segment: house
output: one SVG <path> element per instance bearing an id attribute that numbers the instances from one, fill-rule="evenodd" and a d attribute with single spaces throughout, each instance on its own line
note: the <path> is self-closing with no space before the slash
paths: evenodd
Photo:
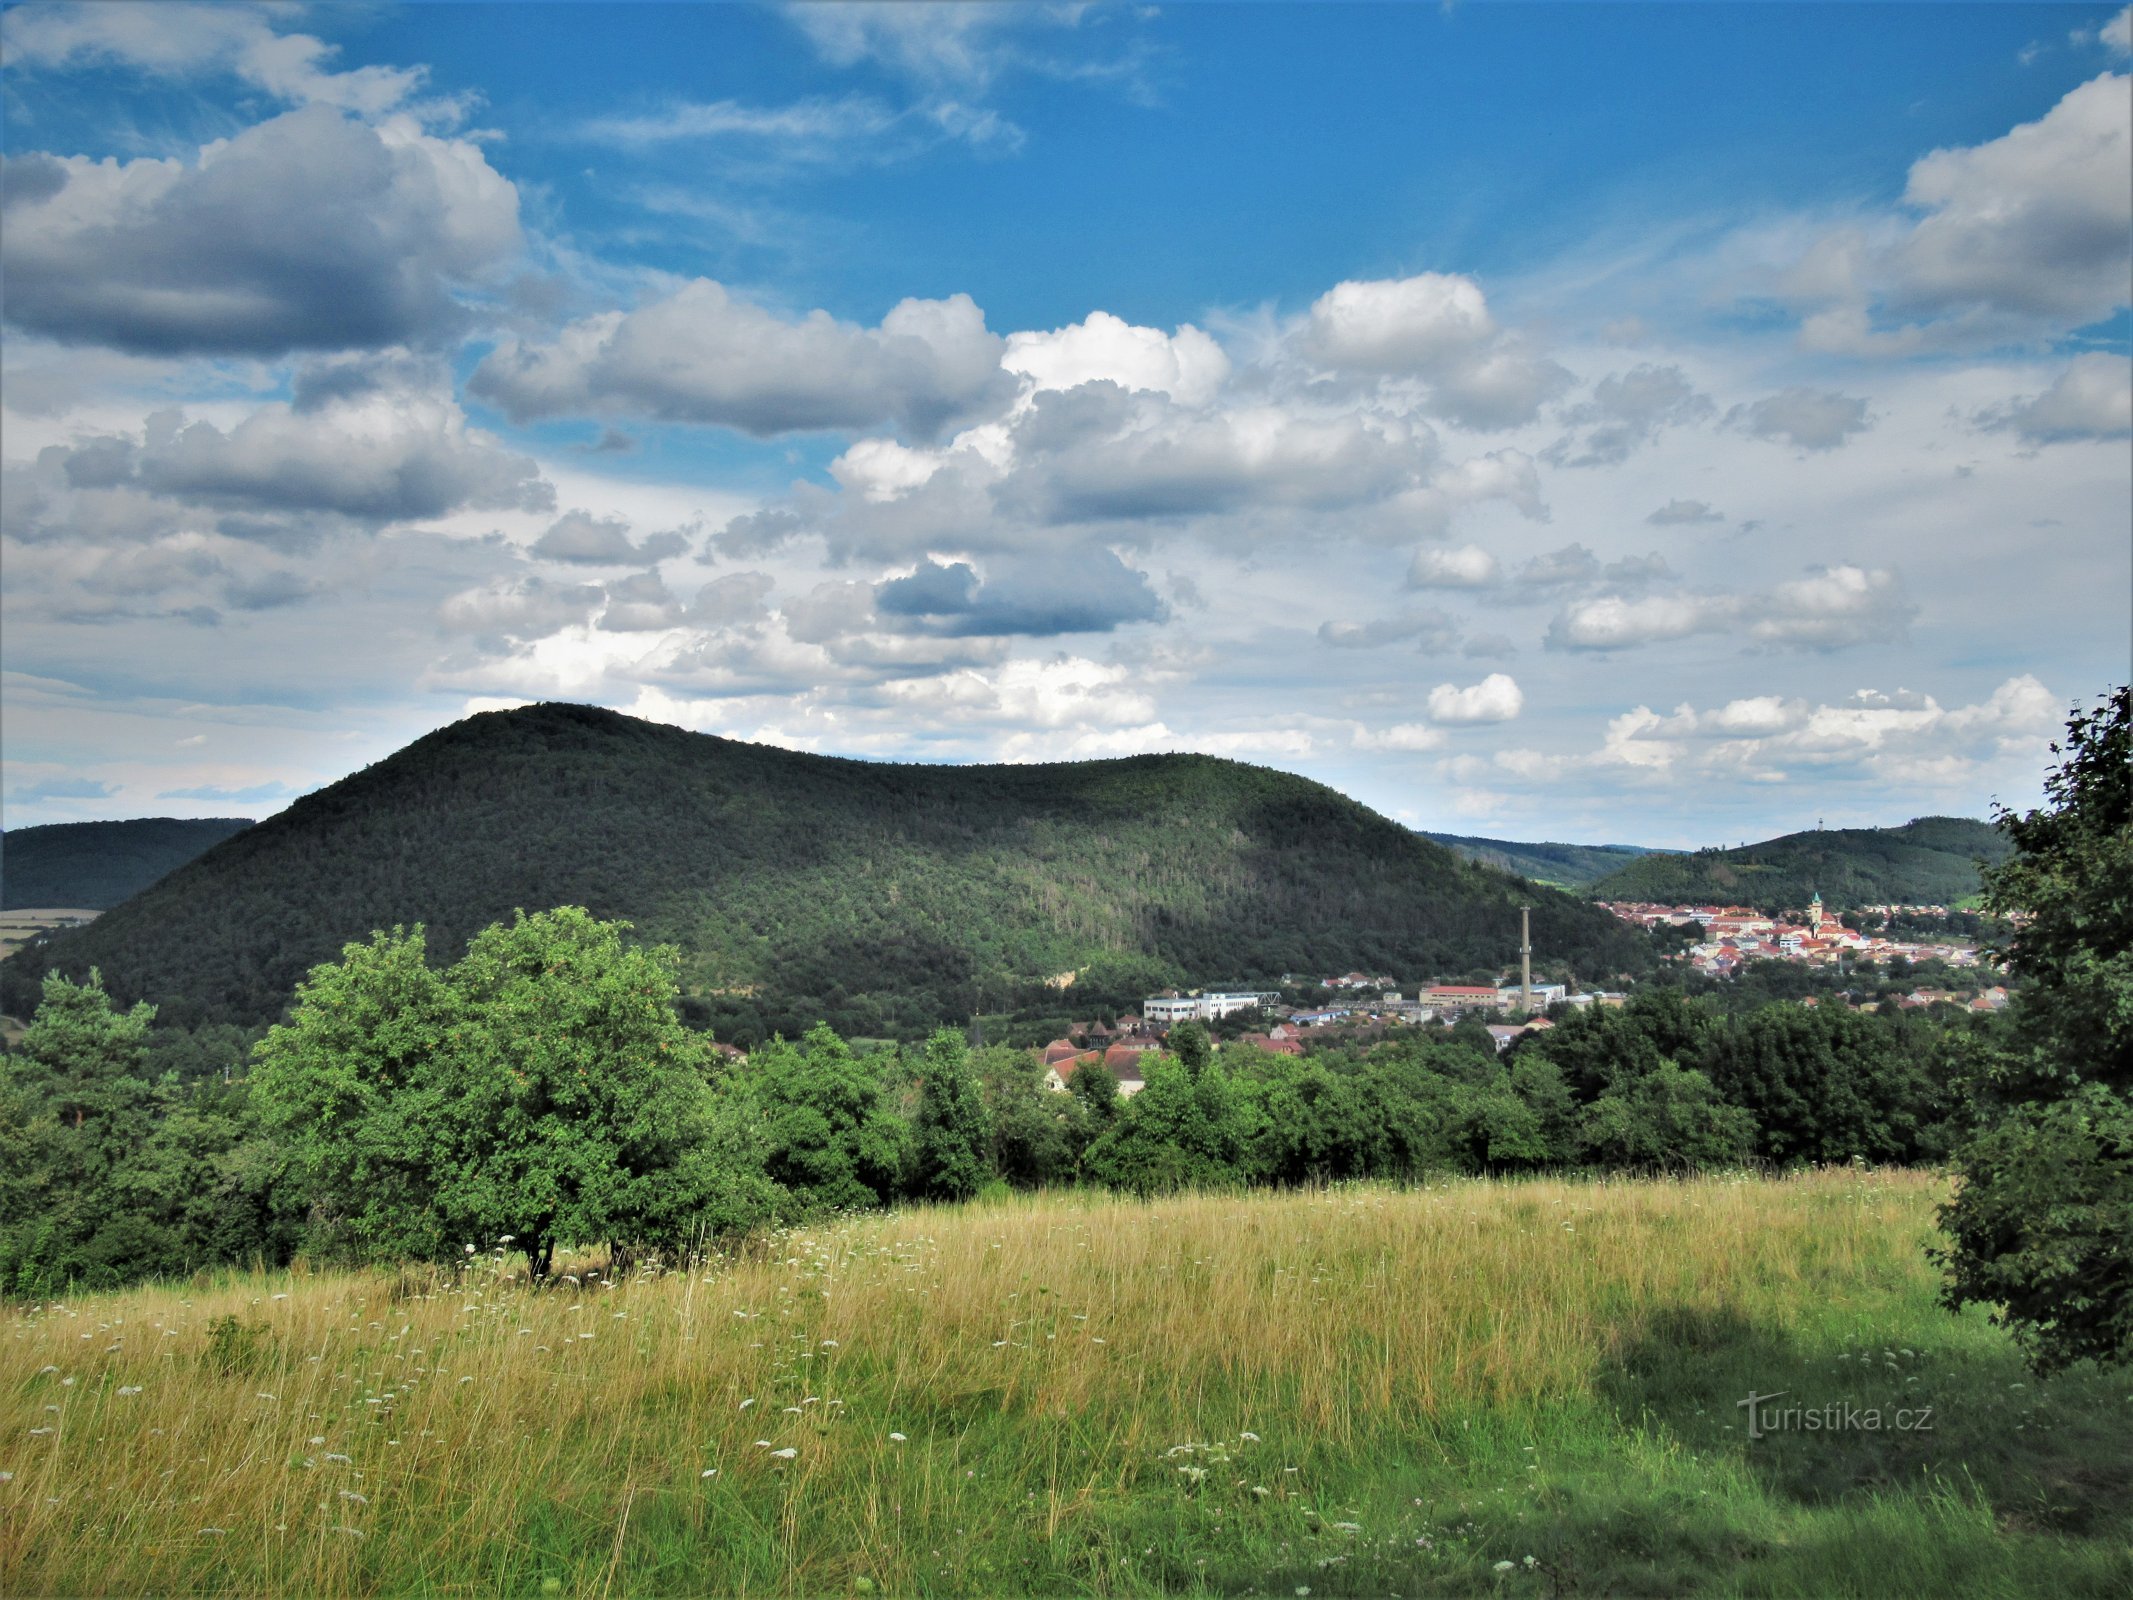
<path id="1" fill-rule="evenodd" d="M 1102 1063 L 1103 1055 L 1101 1051 L 1090 1050 L 1073 1054 L 1054 1060 L 1048 1059 L 1043 1079 L 1044 1087 L 1054 1092 L 1066 1092 L 1075 1072 L 1085 1066 Z"/>
<path id="2" fill-rule="evenodd" d="M 1256 1049 L 1267 1053 L 1300 1058 L 1304 1053 L 1304 1048 L 1300 1040 L 1293 1036 L 1275 1038 L 1265 1033 L 1246 1033 L 1231 1042 L 1231 1047 Z"/>

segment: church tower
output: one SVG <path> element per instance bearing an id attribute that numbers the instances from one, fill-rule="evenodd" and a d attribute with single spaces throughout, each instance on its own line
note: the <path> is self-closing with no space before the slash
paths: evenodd
<path id="1" fill-rule="evenodd" d="M 1807 908 L 1806 919 L 1811 934 L 1819 936 L 1824 917 L 1823 903 L 1817 890 Z"/>

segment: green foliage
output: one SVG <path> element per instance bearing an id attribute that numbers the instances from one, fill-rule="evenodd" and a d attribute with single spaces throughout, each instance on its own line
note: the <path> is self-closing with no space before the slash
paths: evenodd
<path id="1" fill-rule="evenodd" d="M 31 907 L 107 909 L 124 901 L 231 836 L 253 825 L 249 818 L 190 819 L 148 818 L 128 820 L 55 824 L 15 829 L 0 836 L 0 847 L 4 847 L 4 873 L 0 873 L 0 911 Z"/>
<path id="2" fill-rule="evenodd" d="M 938 1029 L 926 1044 L 922 1065 L 923 1081 L 914 1139 L 916 1162 L 913 1190 L 921 1198 L 948 1201 L 964 1200 L 976 1194 L 989 1175 L 987 1161 L 992 1137 L 981 1089 L 969 1063 L 967 1047 L 955 1029 Z"/>
<path id="3" fill-rule="evenodd" d="M 447 972 L 426 966 L 422 932 L 381 934 L 306 980 L 289 1024 L 274 1028 L 257 1049 L 254 1086 L 269 1126 L 285 1140 L 317 1222 L 342 1229 L 365 1254 L 445 1258 L 513 1239 L 542 1274 L 559 1240 L 680 1248 L 723 1190 L 750 1180 L 720 1163 L 708 1051 L 674 1016 L 673 951 L 626 946 L 619 925 L 567 906 L 489 928 Z"/>
<path id="4" fill-rule="evenodd" d="M 1102 1184 L 1143 1195 L 1230 1185 L 1243 1177 L 1239 1165 L 1241 1131 L 1224 1071 L 1211 1065 L 1195 1075 L 1178 1062 L 1151 1054 L 1144 1058 L 1145 1087 L 1126 1100 L 1117 1121 L 1090 1146 L 1084 1157 L 1086 1171 Z"/>
<path id="5" fill-rule="evenodd" d="M 266 1324 L 240 1320 L 235 1314 L 226 1314 L 208 1322 L 205 1358 L 210 1369 L 226 1377 L 257 1371 L 271 1363 L 273 1355 L 273 1332 Z"/>
<path id="6" fill-rule="evenodd" d="M 1526 843 L 1424 831 L 1424 836 L 1467 858 L 1543 885 L 1577 891 L 1645 856 L 1666 853 L 1635 846 L 1613 845 L 1581 845 L 1550 842 Z"/>
<path id="7" fill-rule="evenodd" d="M 71 1284 L 105 1288 L 145 1276 L 286 1253 L 288 1234 L 273 1205 L 274 1163 L 247 1108 L 245 1088 L 148 1077 L 149 1007 L 115 1011 L 97 979 L 77 985 L 56 974 L 46 979 L 44 1000 L 18 1051 L 0 1059 L 0 1294 L 53 1295 Z"/>
<path id="8" fill-rule="evenodd" d="M 762 1114 L 766 1176 L 784 1192 L 783 1208 L 791 1215 L 878 1205 L 895 1194 L 903 1166 L 904 1127 L 887 1102 L 882 1069 L 874 1058 L 856 1056 L 827 1024 L 817 1024 L 797 1047 L 779 1038 L 749 1055 L 745 1081 Z"/>
<path id="9" fill-rule="evenodd" d="M 1964 1054 L 1967 1130 L 1955 1154 L 1962 1187 L 1942 1213 L 1949 1305 L 1991 1304 L 2040 1371 L 2091 1359 L 2112 1365 L 2133 1360 L 2133 689 L 2119 687 L 2092 711 L 2073 714 L 2039 810 L 2000 818 L 2015 854 L 1987 877 L 1990 909 L 2019 922 L 2006 953 L 2023 982 L 2012 1009 L 2012 1042 L 1981 1041 Z"/>
<path id="10" fill-rule="evenodd" d="M 1622 1074 L 1584 1113 L 1579 1129 L 1588 1154 L 1605 1165 L 1624 1168 L 1692 1171 L 1737 1163 L 1747 1155 L 1755 1128 L 1748 1113 L 1724 1103 L 1707 1076 L 1662 1059 L 1652 1069 Z"/>
<path id="11" fill-rule="evenodd" d="M 1075 1010 L 1135 1005 L 1154 986 L 1183 979 L 1266 982 L 1288 971 L 1386 970 L 1418 978 L 1513 960 L 1525 884 L 1463 860 L 1321 785 L 1267 769 L 1187 754 L 1059 765 L 959 767 L 837 760 L 689 733 L 582 706 L 546 705 L 469 717 L 251 827 L 101 918 L 0 963 L 0 1003 L 27 1010 L 44 969 L 79 974 L 100 963 L 116 994 L 159 1002 L 166 1025 L 273 1022 L 306 972 L 375 928 L 424 925 L 437 949 L 455 950 L 518 906 L 585 905 L 596 917 L 628 917 L 649 940 L 675 945 L 692 1019 L 743 1046 L 827 1020 L 847 1036 L 910 1038 L 979 1010 L 1057 1011 L 1061 995 L 1044 981 L 1073 970 Z M 1536 946 L 1594 976 L 1643 970 L 1651 960 L 1642 940 L 1598 909 L 1546 892 L 1533 901 Z"/>
<path id="12" fill-rule="evenodd" d="M 1646 855 L 1589 884 L 1583 892 L 1595 900 L 1630 900 L 1663 903 L 1739 903 L 1768 911 L 1801 910 L 1817 891 L 1832 914 L 1857 905 L 1895 903 L 1952 905 L 1980 892 L 1979 862 L 1994 863 L 2006 857 L 2009 841 L 1989 824 L 1965 818 L 1927 817 L 1894 828 L 1811 830 L 1733 849 Z"/>

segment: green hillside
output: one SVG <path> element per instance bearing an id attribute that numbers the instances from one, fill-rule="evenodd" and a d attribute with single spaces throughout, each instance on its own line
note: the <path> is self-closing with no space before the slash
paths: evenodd
<path id="1" fill-rule="evenodd" d="M 1577 891 L 1646 855 L 1659 853 L 1640 846 L 1616 845 L 1585 845 L 1550 842 L 1530 843 L 1430 832 L 1422 835 L 1467 858 L 1555 887 Z"/>
<path id="2" fill-rule="evenodd" d="M 246 818 L 179 819 L 146 818 L 33 826 L 0 834 L 0 910 L 59 907 L 101 909 L 113 907 L 252 823 Z"/>
<path id="3" fill-rule="evenodd" d="M 1459 858 L 1320 784 L 1240 763 L 1183 755 L 1055 765 L 972 767 L 885 764 L 821 757 L 694 734 L 596 709 L 556 704 L 471 716 L 245 830 L 100 920 L 0 964 L 0 998 L 19 1008 L 46 964 L 77 974 L 98 965 L 117 995 L 162 1003 L 167 1022 L 252 1022 L 276 1015 L 305 969 L 382 925 L 426 923 L 434 959 L 455 958 L 473 932 L 514 910 L 575 903 L 680 945 L 696 1012 L 734 1038 L 826 1018 L 847 1032 L 904 1034 L 936 1020 L 1044 1002 L 1079 1008 L 1165 980 L 1234 981 L 1359 968 L 1412 980 L 1514 960 L 1522 885 Z M 1551 891 L 1534 904 L 1534 941 L 1543 958 L 1598 977 L 1642 964 L 1644 947 L 1604 912 Z M 1071 1001 L 1042 987 L 1044 978 L 1081 971 Z"/>
<path id="4" fill-rule="evenodd" d="M 1813 830 L 1735 849 L 1645 856 L 1591 884 L 1586 892 L 1596 900 L 1635 900 L 1665 903 L 1732 902 L 1770 911 L 1803 907 L 1817 891 L 1832 913 L 1875 903 L 1954 904 L 1979 893 L 1978 859 L 1997 864 L 2009 853 L 2005 837 L 1989 824 L 1966 818 L 1926 817 L 1892 828 Z"/>

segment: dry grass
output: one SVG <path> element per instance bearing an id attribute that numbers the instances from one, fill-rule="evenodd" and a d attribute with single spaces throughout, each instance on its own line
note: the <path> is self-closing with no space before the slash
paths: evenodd
<path id="1" fill-rule="evenodd" d="M 7 1314 L 0 1337 L 0 1593 L 903 1592 L 1018 1588 L 1091 1593 L 1314 1582 L 1318 1593 L 1508 1582 L 1538 1594 L 1572 1574 L 1727 1573 L 1738 1553 L 1646 1551 L 1607 1532 L 1635 1516 L 1592 1499 L 1717 1492 L 1746 1540 L 1784 1565 L 1817 1508 L 1876 1524 L 1854 1474 L 1824 1497 L 1761 1471 L 1763 1459 L 1682 1450 L 1730 1388 L 1654 1406 L 1653 1371 L 1684 1350 L 1714 1385 L 1784 1386 L 1772 1362 L 1831 1369 L 1837 1344 L 1928 1343 L 1931 1282 L 1919 1254 L 1940 1182 L 1929 1175 L 1824 1173 L 1782 1181 L 1534 1182 L 1130 1202 L 1078 1195 L 874 1216 L 776 1236 L 697 1273 L 531 1288 L 492 1251 L 459 1275 L 285 1273 L 119 1293 Z M 2012 1539 L 2006 1513 L 1936 1474 L 1887 1537 Z M 2013 1370 L 1990 1329 L 1945 1317 L 1936 1383 L 1988 1362 L 1995 1387 Z M 2035 1533 L 2080 1557 L 2058 1586 L 2126 1570 L 2066 1528 Z"/>

